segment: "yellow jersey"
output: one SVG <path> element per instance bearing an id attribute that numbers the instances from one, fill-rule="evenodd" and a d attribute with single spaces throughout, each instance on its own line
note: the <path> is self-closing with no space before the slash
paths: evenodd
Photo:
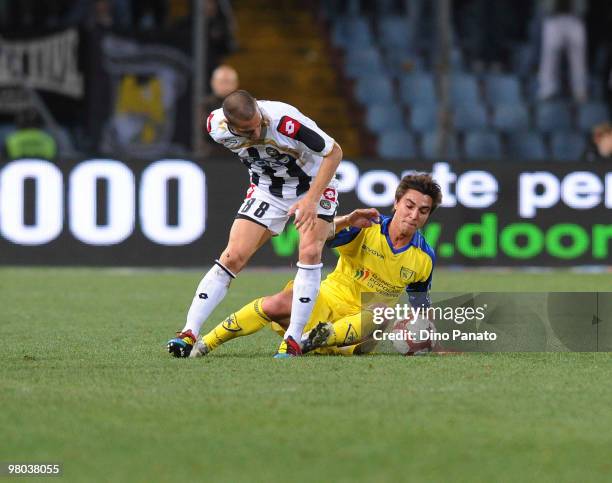
<path id="1" fill-rule="evenodd" d="M 341 312 L 348 312 L 360 311 L 363 293 L 375 293 L 377 298 L 394 303 L 405 291 L 409 293 L 411 304 L 415 304 L 429 306 L 429 296 L 435 259 L 434 250 L 428 245 L 420 231 L 416 231 L 410 243 L 397 249 L 393 246 L 389 236 L 389 227 L 392 217 L 382 216 L 380 223 L 363 229 L 350 227 L 337 233 L 328 245 L 339 249 L 340 257 L 335 269 L 322 283 L 321 288 Z"/>

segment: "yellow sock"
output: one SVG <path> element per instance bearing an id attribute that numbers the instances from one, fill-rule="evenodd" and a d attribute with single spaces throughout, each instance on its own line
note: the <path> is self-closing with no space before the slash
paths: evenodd
<path id="1" fill-rule="evenodd" d="M 204 342 L 211 351 L 220 345 L 234 338 L 249 335 L 258 331 L 272 321 L 263 311 L 261 305 L 263 298 L 259 298 L 249 303 L 236 312 L 232 314 L 219 324 L 202 338 Z"/>

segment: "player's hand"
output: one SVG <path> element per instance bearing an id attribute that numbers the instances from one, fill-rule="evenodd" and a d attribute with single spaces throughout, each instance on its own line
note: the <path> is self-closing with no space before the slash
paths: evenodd
<path id="1" fill-rule="evenodd" d="M 297 229 L 301 231 L 307 231 L 314 228 L 317 216 L 317 201 L 313 201 L 307 196 L 292 205 L 288 212 L 289 216 L 295 215 L 294 222 Z"/>
<path id="2" fill-rule="evenodd" d="M 348 222 L 350 226 L 358 228 L 367 228 L 371 226 L 375 223 L 380 223 L 380 213 L 374 208 L 368 208 L 366 209 L 357 209 L 352 212 L 348 215 Z"/>

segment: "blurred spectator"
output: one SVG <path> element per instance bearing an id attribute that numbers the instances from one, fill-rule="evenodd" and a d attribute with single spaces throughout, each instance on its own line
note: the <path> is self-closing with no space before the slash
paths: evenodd
<path id="1" fill-rule="evenodd" d="M 603 94 L 608 107 L 608 117 L 612 119 L 612 18 L 612 3 L 608 0 L 600 0 L 593 2 L 590 6 L 589 25 L 589 39 L 592 39 L 592 56 L 596 74 L 598 75 Z"/>
<path id="2" fill-rule="evenodd" d="M 477 70 L 493 67 L 500 69 L 501 65 L 508 62 L 511 47 L 527 37 L 527 23 L 524 19 L 529 18 L 532 13 L 532 2 L 528 0 L 497 0 L 493 2 L 489 0 L 454 0 L 453 5 L 453 16 L 460 43 L 465 47 L 467 56 L 473 63 L 473 67 Z"/>
<path id="3" fill-rule="evenodd" d="M 106 29 L 111 29 L 114 24 L 112 13 L 112 8 L 110 0 L 95 0 L 94 5 L 93 18 L 94 26 Z"/>
<path id="4" fill-rule="evenodd" d="M 559 94 L 560 84 L 559 66 L 563 50 L 567 52 L 569 62 L 571 87 L 573 98 L 578 102 L 584 102 L 587 98 L 587 87 L 588 75 L 586 61 L 587 47 L 585 23 L 583 18 L 586 12 L 587 6 L 587 0 L 541 0 L 541 9 L 544 16 L 542 23 L 542 37 L 541 56 L 539 70 L 539 89 L 538 96 L 540 100 L 547 100 Z"/>
<path id="5" fill-rule="evenodd" d="M 227 3 L 216 0 L 201 0 L 205 2 L 205 13 L 207 21 L 207 32 L 208 36 L 207 55 L 207 78 L 211 78 L 213 70 L 219 66 L 223 58 L 235 49 L 235 41 L 233 33 L 233 22 L 231 9 Z"/>
<path id="6" fill-rule="evenodd" d="M 231 93 L 238 89 L 239 85 L 239 81 L 238 74 L 234 68 L 228 65 L 221 65 L 214 70 L 210 82 L 212 94 L 205 99 L 204 104 L 207 107 L 206 112 L 210 112 L 221 107 L 223 100 Z"/>
<path id="7" fill-rule="evenodd" d="M 612 125 L 606 122 L 596 126 L 593 128 L 591 142 L 586 151 L 583 158 L 588 161 L 612 161 Z"/>
<path id="8" fill-rule="evenodd" d="M 211 112 L 221 107 L 224 99 L 231 93 L 238 89 L 239 85 L 239 81 L 238 74 L 235 69 L 228 65 L 221 65 L 214 70 L 210 82 L 212 93 L 204 99 L 201 105 L 201 117 L 204 123 Z M 203 131 L 205 134 L 205 150 L 207 155 L 216 154 L 226 154 L 225 148 L 212 140 L 205 132 L 206 127 L 204 126 Z"/>
<path id="9" fill-rule="evenodd" d="M 37 158 L 50 160 L 54 160 L 57 155 L 57 143 L 53 137 L 41 129 L 42 127 L 42 119 L 38 112 L 32 108 L 28 108 L 19 113 L 16 120 L 17 130 L 7 136 L 5 142 L 4 151 L 7 159 L 11 160 L 23 158 Z"/>

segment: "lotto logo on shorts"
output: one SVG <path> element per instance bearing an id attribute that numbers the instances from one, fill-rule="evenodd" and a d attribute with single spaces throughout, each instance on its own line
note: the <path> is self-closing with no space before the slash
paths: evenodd
<path id="1" fill-rule="evenodd" d="M 296 120 L 288 116 L 283 116 L 277 128 L 279 132 L 291 138 L 295 138 L 301 126 L 301 124 Z"/>
<path id="2" fill-rule="evenodd" d="M 336 201 L 336 190 L 335 190 L 331 188 L 326 188 L 324 192 L 323 193 L 323 197 L 327 200 L 334 202 Z"/>

